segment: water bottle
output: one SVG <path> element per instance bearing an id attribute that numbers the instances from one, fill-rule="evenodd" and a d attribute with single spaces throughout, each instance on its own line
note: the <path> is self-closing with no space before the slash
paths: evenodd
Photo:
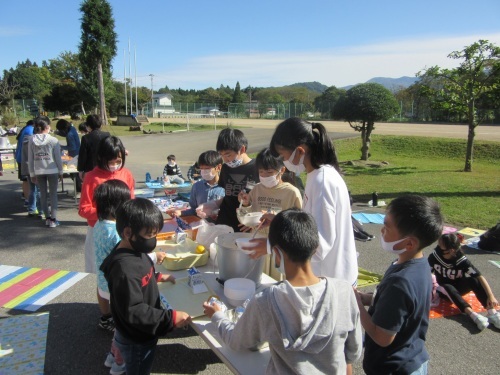
<path id="1" fill-rule="evenodd" d="M 373 192 L 372 195 L 372 205 L 373 207 L 377 207 L 378 205 L 378 194 L 377 192 Z"/>

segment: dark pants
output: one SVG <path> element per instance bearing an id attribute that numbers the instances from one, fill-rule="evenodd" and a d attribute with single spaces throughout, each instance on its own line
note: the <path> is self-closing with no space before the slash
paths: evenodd
<path id="1" fill-rule="evenodd" d="M 152 367 L 157 344 L 157 339 L 142 343 L 137 343 L 126 338 L 116 329 L 114 339 L 117 346 L 121 353 L 126 365 L 126 375 L 146 375 L 150 374 Z"/>
<path id="2" fill-rule="evenodd" d="M 470 278 L 461 278 L 453 281 L 453 284 L 446 284 L 440 285 L 446 291 L 439 290 L 438 288 L 439 294 L 443 295 L 449 299 L 459 308 L 463 314 L 466 307 L 472 307 L 461 297 L 472 290 L 482 305 L 486 308 L 487 304 L 487 295 L 485 290 L 477 277 L 473 278 L 469 277 Z"/>

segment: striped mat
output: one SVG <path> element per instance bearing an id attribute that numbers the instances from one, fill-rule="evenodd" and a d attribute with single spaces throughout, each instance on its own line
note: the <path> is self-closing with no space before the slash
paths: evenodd
<path id="1" fill-rule="evenodd" d="M 35 311 L 53 299 L 88 275 L 87 273 L 73 272 L 69 271 L 46 269 L 0 265 L 0 306 L 11 309 L 17 309 L 29 311 Z"/>

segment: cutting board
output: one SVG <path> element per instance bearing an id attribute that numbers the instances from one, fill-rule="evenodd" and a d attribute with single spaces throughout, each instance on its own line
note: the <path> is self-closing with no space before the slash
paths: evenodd
<path id="1" fill-rule="evenodd" d="M 158 283 L 158 287 L 160 292 L 166 299 L 173 309 L 186 312 L 193 318 L 199 317 L 204 315 L 203 310 L 203 302 L 207 301 L 212 296 L 216 294 L 206 284 L 208 291 L 203 293 L 195 294 L 193 293 L 191 288 L 188 284 L 188 277 L 177 279 L 175 284 L 168 282 Z"/>

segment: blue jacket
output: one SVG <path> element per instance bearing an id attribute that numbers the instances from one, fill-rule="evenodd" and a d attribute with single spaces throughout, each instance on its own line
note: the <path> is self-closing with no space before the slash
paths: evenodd
<path id="1" fill-rule="evenodd" d="M 15 156 L 17 163 L 21 163 L 22 161 L 22 147 L 25 135 L 26 136 L 31 136 L 33 135 L 34 127 L 33 125 L 27 125 L 22 129 L 17 138 L 18 142 L 17 141 L 17 146 Z"/>
<path id="2" fill-rule="evenodd" d="M 72 124 L 69 129 L 68 133 L 66 136 L 67 147 L 68 151 L 68 155 L 72 157 L 79 155 L 80 145 L 80 139 L 78 133 L 76 129 Z"/>

